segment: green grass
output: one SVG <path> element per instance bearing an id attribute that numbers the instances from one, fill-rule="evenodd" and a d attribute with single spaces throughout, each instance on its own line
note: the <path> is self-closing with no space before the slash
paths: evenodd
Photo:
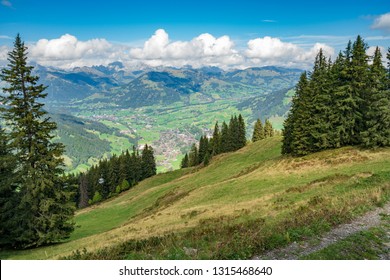
<path id="1" fill-rule="evenodd" d="M 390 187 L 390 149 L 379 149 L 375 151 L 365 151 L 349 147 L 323 152 L 300 158 L 282 157 L 280 154 L 281 142 L 280 136 L 250 144 L 235 153 L 218 155 L 211 160 L 210 166 L 184 169 L 157 175 L 142 182 L 128 191 L 103 203 L 79 211 L 74 219 L 78 226 L 68 241 L 57 245 L 23 251 L 12 251 L 0 252 L 0 258 L 21 259 L 42 259 L 63 257 L 86 247 L 88 254 L 82 256 L 87 258 L 110 258 L 154 258 L 167 259 L 188 258 L 183 251 L 183 247 L 198 248 L 199 254 L 194 258 L 208 258 L 227 259 L 247 258 L 253 254 L 276 247 L 285 245 L 290 242 L 328 230 L 334 225 L 347 221 L 371 208 L 382 204 L 389 199 Z"/>

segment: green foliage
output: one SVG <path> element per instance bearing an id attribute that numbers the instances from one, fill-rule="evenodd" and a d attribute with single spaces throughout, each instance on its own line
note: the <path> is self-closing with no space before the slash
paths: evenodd
<path id="1" fill-rule="evenodd" d="M 232 116 L 228 125 L 223 121 L 221 132 L 219 129 L 218 120 L 214 127 L 213 137 L 209 139 L 206 135 L 201 136 L 198 147 L 195 143 L 192 146 L 188 156 L 186 154 L 182 161 L 181 167 L 183 168 L 192 166 L 196 166 L 202 163 L 207 166 L 213 155 L 215 155 L 226 152 L 232 152 L 242 148 L 246 145 L 246 135 L 245 122 L 241 114 L 237 117 L 236 115 Z"/>
<path id="2" fill-rule="evenodd" d="M 154 156 L 154 152 L 152 148 L 146 144 L 142 152 L 141 161 L 142 177 L 143 179 L 148 178 L 156 174 L 156 164 Z"/>
<path id="3" fill-rule="evenodd" d="M 327 61 L 321 49 L 317 56 L 312 73 L 309 78 L 305 72 L 296 86 L 296 96 L 293 97 L 291 110 L 284 124 L 284 136 L 282 154 L 304 155 L 325 149 L 336 148 L 348 145 L 362 145 L 369 148 L 390 146 L 390 105 L 389 78 L 382 64 L 380 49 L 376 49 L 372 65 L 369 65 L 366 51 L 368 47 L 359 35 L 354 43 L 349 42 L 344 54 L 340 53 L 335 62 Z"/>
<path id="4" fill-rule="evenodd" d="M 16 193 L 17 188 L 16 157 L 13 155 L 8 143 L 9 143 L 8 137 L 2 128 L 0 126 L 0 247 L 8 245 L 14 238 L 12 229 L 16 226 L 15 225 L 12 219 L 14 214 L 14 209 L 16 209 L 18 205 L 19 195 L 17 191 Z"/>
<path id="5" fill-rule="evenodd" d="M 189 166 L 195 166 L 199 164 L 198 148 L 197 147 L 195 143 L 194 143 L 191 147 L 188 158 L 189 158 Z"/>
<path id="6" fill-rule="evenodd" d="M 63 162 L 62 158 L 64 147 L 61 143 L 53 143 L 52 138 L 57 127 L 55 122 L 52 122 L 43 108 L 44 104 L 39 102 L 46 97 L 45 86 L 37 83 L 40 77 L 32 75 L 33 66 L 27 66 L 27 49 L 18 34 L 14 43 L 14 48 L 9 54 L 7 68 L 2 69 L 0 77 L 8 85 L 2 89 L 5 94 L 1 96 L 0 101 L 6 106 L 1 108 L 2 116 L 10 129 L 9 136 L 9 146 L 16 159 L 16 168 L 18 172 L 17 207 L 13 208 L 12 227 L 8 229 L 13 235 L 12 239 L 8 240 L 7 246 L 24 247 L 38 246 L 55 242 L 68 238 L 73 229 L 73 223 L 69 221 L 73 217 L 74 209 L 72 202 L 72 191 L 70 186 L 67 187 L 63 173 Z"/>
<path id="7" fill-rule="evenodd" d="M 265 138 L 265 135 L 263 125 L 260 119 L 257 119 L 257 120 L 254 126 L 254 129 L 252 137 L 252 142 L 255 142 L 261 140 Z"/>
<path id="8" fill-rule="evenodd" d="M 90 204 L 94 204 L 102 201 L 103 199 L 103 198 L 100 193 L 99 191 L 96 191 L 93 196 L 92 201 L 91 199 Z"/>
<path id="9" fill-rule="evenodd" d="M 382 56 L 378 47 L 376 47 L 372 65 L 370 65 L 369 90 L 366 99 L 366 113 L 364 117 L 364 124 L 365 130 L 360 133 L 362 143 L 365 147 L 372 148 L 387 146 L 390 146 L 390 92 L 389 81 L 386 69 L 382 63 Z"/>
<path id="10" fill-rule="evenodd" d="M 138 150 L 133 147 L 132 154 L 127 150 L 118 156 L 115 155 L 109 159 L 101 159 L 98 164 L 94 166 L 85 173 L 77 176 L 74 176 L 79 183 L 77 194 L 75 198 L 75 202 L 80 208 L 88 206 L 88 204 L 95 203 L 94 199 L 88 199 L 98 193 L 102 200 L 108 199 L 111 195 L 125 191 L 129 189 L 136 184 L 141 181 L 156 174 L 156 166 L 153 149 L 151 146 L 145 145 L 141 156 Z M 68 181 L 74 181 L 73 177 L 69 176 Z"/>
<path id="11" fill-rule="evenodd" d="M 207 151 L 203 161 L 204 165 L 205 166 L 209 165 L 210 161 L 210 157 L 211 157 L 209 152 Z"/>
<path id="12" fill-rule="evenodd" d="M 185 168 L 189 167 L 189 158 L 187 153 L 186 153 L 181 162 L 181 168 Z"/>
<path id="13" fill-rule="evenodd" d="M 264 130 L 264 137 L 266 138 L 275 136 L 274 135 L 274 130 L 270 121 L 268 119 L 265 121 Z"/>
<path id="14" fill-rule="evenodd" d="M 129 182 L 125 179 L 124 179 L 121 184 L 120 187 L 120 191 L 125 191 L 129 189 L 130 187 L 130 186 Z"/>

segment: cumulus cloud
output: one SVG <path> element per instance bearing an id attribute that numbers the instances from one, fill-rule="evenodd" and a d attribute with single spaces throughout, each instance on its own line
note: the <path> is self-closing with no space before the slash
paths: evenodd
<path id="1" fill-rule="evenodd" d="M 252 65 L 258 64 L 259 65 L 277 65 L 308 68 L 307 67 L 313 63 L 314 58 L 321 48 L 323 50 L 326 56 L 334 56 L 334 49 L 326 44 L 316 43 L 310 49 L 305 49 L 295 44 L 282 41 L 278 38 L 267 37 L 250 40 L 247 44 L 248 48 L 245 52 L 246 57 L 248 58 Z"/>
<path id="2" fill-rule="evenodd" d="M 370 27 L 373 29 L 377 29 L 382 30 L 388 33 L 390 33 L 390 11 L 389 13 L 383 14 L 376 18 L 372 26 Z"/>
<path id="3" fill-rule="evenodd" d="M 66 34 L 59 38 L 50 40 L 44 39 L 39 40 L 36 44 L 30 46 L 30 50 L 31 58 L 44 65 L 49 65 L 58 66 L 63 64 L 64 67 L 81 66 L 80 63 L 86 65 L 92 65 L 101 60 L 109 59 L 113 45 L 104 39 L 94 39 L 86 41 L 80 41 L 74 36 Z"/>
<path id="4" fill-rule="evenodd" d="M 190 41 L 177 41 L 171 42 L 168 35 L 165 30 L 159 28 L 151 38 L 147 40 L 142 48 L 135 48 L 130 50 L 130 56 L 134 59 L 142 61 L 147 64 L 153 66 L 160 63 L 163 65 L 176 66 L 181 66 L 189 64 L 195 66 L 209 65 L 224 66 L 233 65 L 241 62 L 242 58 L 238 51 L 234 49 L 234 43 L 228 36 L 224 36 L 217 38 L 208 33 L 202 34 Z"/>
<path id="5" fill-rule="evenodd" d="M 270 37 L 256 38 L 248 41 L 246 46 L 236 47 L 234 41 L 228 36 L 216 37 L 208 33 L 202 34 L 190 40 L 184 41 L 174 41 L 170 39 L 168 33 L 162 29 L 158 29 L 150 38 L 145 41 L 141 47 L 133 47 L 116 43 L 111 43 L 104 39 L 94 39 L 83 41 L 70 34 L 65 34 L 59 38 L 51 39 L 42 39 L 35 43 L 29 45 L 29 59 L 45 66 L 54 66 L 62 68 L 71 68 L 81 66 L 105 65 L 118 60 L 130 68 L 139 68 L 143 66 L 168 66 L 179 67 L 190 65 L 195 68 L 206 66 L 217 66 L 225 69 L 234 68 L 243 68 L 255 66 L 275 65 L 289 67 L 310 68 L 318 51 L 321 47 L 327 56 L 334 56 L 334 48 L 322 43 L 300 45 L 296 43 L 286 42 L 278 38 Z M 0 61 L 6 56 L 5 48 L 0 48 Z"/>

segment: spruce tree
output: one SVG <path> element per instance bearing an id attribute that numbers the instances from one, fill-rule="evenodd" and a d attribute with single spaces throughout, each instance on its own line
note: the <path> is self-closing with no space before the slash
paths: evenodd
<path id="1" fill-rule="evenodd" d="M 308 148 L 310 145 L 311 136 L 310 135 L 307 128 L 309 124 L 310 113 L 308 108 L 311 106 L 311 99 L 309 86 L 309 82 L 306 71 L 300 77 L 300 79 L 296 87 L 296 93 L 292 100 L 292 104 L 291 109 L 287 118 L 285 122 L 283 133 L 283 138 L 282 153 L 284 154 L 303 155 L 309 153 Z"/>
<path id="2" fill-rule="evenodd" d="M 274 136 L 274 131 L 273 127 L 271 123 L 268 119 L 266 119 L 264 127 L 264 132 L 265 138 L 272 137 Z"/>
<path id="3" fill-rule="evenodd" d="M 229 139 L 230 141 L 229 129 L 228 125 L 224 122 L 222 123 L 221 134 L 221 152 L 224 153 L 225 153 L 230 151 L 230 146 Z"/>
<path id="4" fill-rule="evenodd" d="M 330 92 L 329 77 L 329 68 L 326 57 L 324 56 L 322 48 L 316 57 L 314 66 L 309 85 L 311 92 L 311 98 L 310 107 L 307 108 L 311 115 L 310 121 L 307 128 L 312 138 L 310 147 L 308 147 L 310 152 L 318 151 L 330 148 L 330 142 L 329 133 L 331 130 L 329 117 L 330 119 L 332 104 L 331 105 L 332 100 Z"/>
<path id="5" fill-rule="evenodd" d="M 329 140 L 332 148 L 338 148 L 342 146 L 349 145 L 351 142 L 352 135 L 354 134 L 355 120 L 355 115 L 358 108 L 357 102 L 353 97 L 352 90 L 350 83 L 351 79 L 350 74 L 350 52 L 351 44 L 350 41 L 344 54 L 340 52 L 337 58 L 331 67 L 329 75 L 332 103 L 329 119 L 331 129 L 329 132 Z"/>
<path id="6" fill-rule="evenodd" d="M 208 151 L 208 147 L 209 143 L 208 142 L 208 138 L 205 136 L 201 136 L 199 143 L 198 158 L 198 162 L 200 163 L 204 161 L 204 158 L 206 154 Z"/>
<path id="7" fill-rule="evenodd" d="M 252 142 L 255 142 L 261 140 L 265 138 L 264 128 L 262 123 L 260 119 L 257 119 L 257 120 L 254 126 L 254 129 L 252 137 Z"/>
<path id="8" fill-rule="evenodd" d="M 350 73 L 351 79 L 350 84 L 352 92 L 352 97 L 356 102 L 358 108 L 355 112 L 354 119 L 355 117 L 355 123 L 354 128 L 352 132 L 351 139 L 351 144 L 357 144 L 361 143 L 360 132 L 366 130 L 364 118 L 363 113 L 367 111 L 367 100 L 369 92 L 369 67 L 368 62 L 369 58 L 366 53 L 368 46 L 359 35 L 356 40 L 353 44 L 351 54 L 351 69 Z"/>
<path id="9" fill-rule="evenodd" d="M 21 171 L 18 180 L 20 182 L 19 191 L 21 198 L 13 219 L 18 223 L 18 227 L 14 232 L 16 246 L 26 247 L 43 245 L 61 240 L 68 237 L 73 230 L 73 223 L 69 221 L 73 217 L 74 209 L 72 202 L 72 195 L 66 187 L 63 172 L 63 161 L 62 157 L 64 149 L 62 144 L 52 142 L 54 132 L 56 128 L 56 124 L 50 120 L 43 108 L 43 104 L 38 102 L 46 97 L 45 86 L 37 83 L 40 77 L 32 75 L 33 66 L 27 66 L 27 49 L 18 34 L 14 43 L 14 48 L 8 55 L 8 66 L 1 71 L 1 79 L 7 86 L 2 89 L 5 94 L 1 96 L 0 101 L 6 106 L 0 110 L 3 117 L 10 128 L 10 146 L 17 159 L 17 169 Z"/>
<path id="10" fill-rule="evenodd" d="M 154 152 L 152 147 L 150 147 L 146 144 L 142 152 L 141 160 L 142 176 L 143 179 L 148 178 L 156 174 L 156 164 L 154 156 Z"/>
<path id="11" fill-rule="evenodd" d="M 181 162 L 181 168 L 185 168 L 189 167 L 189 161 L 188 154 L 186 153 Z"/>
<path id="12" fill-rule="evenodd" d="M 189 165 L 190 167 L 195 166 L 197 166 L 199 163 L 198 149 L 195 143 L 191 147 L 191 149 L 189 155 Z"/>
<path id="13" fill-rule="evenodd" d="M 239 149 L 245 146 L 246 144 L 246 133 L 245 122 L 241 114 L 239 114 L 238 119 L 238 137 L 237 141 L 238 141 L 237 145 L 237 149 Z"/>
<path id="14" fill-rule="evenodd" d="M 363 119 L 365 122 L 364 126 L 366 129 L 361 132 L 361 136 L 362 144 L 366 147 L 372 148 L 384 146 L 390 146 L 390 90 L 388 86 L 388 78 L 386 69 L 382 63 L 382 56 L 379 48 L 377 46 L 374 56 L 372 65 L 370 65 L 369 90 L 365 100 L 367 103 L 365 106 L 366 110 L 363 115 Z"/>
<path id="15" fill-rule="evenodd" d="M 216 155 L 221 153 L 221 133 L 219 129 L 218 122 L 218 120 L 215 125 L 213 135 L 211 140 L 212 154 Z"/>

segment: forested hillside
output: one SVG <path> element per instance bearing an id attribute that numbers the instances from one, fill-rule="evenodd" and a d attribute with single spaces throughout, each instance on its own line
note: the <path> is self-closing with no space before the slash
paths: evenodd
<path id="1" fill-rule="evenodd" d="M 354 43 L 349 42 L 344 52 L 339 54 L 334 63 L 325 57 L 322 50 L 317 54 L 312 73 L 303 73 L 296 88 L 296 94 L 293 98 L 291 110 L 284 124 L 284 136 L 282 153 L 287 154 L 302 155 L 326 149 L 337 148 L 349 145 L 357 145 L 369 148 L 390 146 L 390 62 L 387 70 L 384 66 L 380 49 L 377 47 L 373 57 L 369 57 L 366 52 L 369 47 L 359 35 Z M 387 53 L 387 57 L 390 58 L 390 48 Z"/>

